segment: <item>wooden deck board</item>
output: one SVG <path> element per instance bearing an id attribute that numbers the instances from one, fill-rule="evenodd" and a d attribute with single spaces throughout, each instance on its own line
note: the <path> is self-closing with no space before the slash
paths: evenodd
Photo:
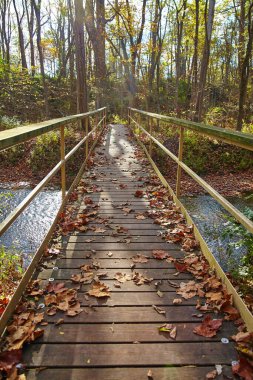
<path id="1" fill-rule="evenodd" d="M 196 317 L 196 298 L 185 300 L 179 305 L 173 305 L 174 298 L 180 298 L 176 293 L 176 288 L 171 285 L 168 280 L 177 285 L 193 278 L 189 273 L 177 273 L 173 263 L 156 260 L 152 257 L 152 250 L 162 249 L 175 258 L 181 258 L 184 254 L 179 245 L 168 243 L 159 236 L 162 227 L 154 223 L 150 216 L 143 220 L 137 220 L 135 215 L 151 210 L 147 198 L 138 198 L 134 196 L 136 190 L 145 190 L 147 185 L 146 178 L 150 170 L 149 166 L 143 166 L 134 156 L 135 147 L 133 143 L 128 141 L 128 131 L 122 126 L 111 127 L 103 146 L 97 148 L 99 164 L 91 168 L 83 178 L 82 186 L 100 190 L 96 192 L 82 194 L 82 202 L 76 213 L 96 212 L 88 224 L 89 228 L 100 227 L 106 230 L 102 234 L 89 229 L 86 233 L 74 233 L 63 237 L 61 252 L 59 258 L 37 271 L 37 276 L 45 286 L 50 276 L 55 282 L 66 281 L 66 286 L 78 288 L 78 296 L 84 311 L 72 319 L 60 313 L 47 318 L 48 323 L 43 337 L 26 347 L 24 357 L 29 372 L 27 378 L 43 380 L 51 379 L 72 380 L 86 379 L 103 380 L 136 380 L 147 379 L 147 371 L 152 368 L 154 380 L 193 380 L 204 379 L 207 373 L 214 369 L 215 364 L 225 364 L 223 373 L 231 374 L 230 368 L 231 362 L 237 358 L 233 344 L 221 344 L 221 337 L 229 338 L 236 330 L 230 322 L 224 322 L 221 331 L 213 338 L 205 338 L 193 333 L 193 328 L 201 323 L 201 318 Z M 99 262 L 100 267 L 96 273 L 107 272 L 107 276 L 100 280 L 110 288 L 110 297 L 99 299 L 86 295 L 91 285 L 87 284 L 80 285 L 71 283 L 71 275 L 81 273 L 81 265 L 91 265 L 93 261 Z M 135 271 L 155 280 L 149 284 L 138 286 L 131 281 L 124 282 L 120 288 L 116 288 L 114 276 L 118 272 L 131 274 Z M 165 323 L 174 323 L 177 328 L 177 336 L 174 341 L 164 333 L 159 333 L 158 327 Z M 135 268 L 131 270 L 132 258 L 135 254 L 142 254 L 149 257 L 148 263 L 136 263 Z M 118 227 L 127 228 L 126 234 L 120 233 L 116 236 L 112 236 Z M 92 199 L 95 208 L 91 208 L 83 202 L 88 198 Z M 166 314 L 159 314 L 152 305 L 160 306 Z M 123 205 L 133 210 L 128 214 L 121 209 Z M 63 318 L 63 324 L 55 326 L 59 318 Z M 163 293 L 161 298 L 157 293 L 158 289 Z"/>

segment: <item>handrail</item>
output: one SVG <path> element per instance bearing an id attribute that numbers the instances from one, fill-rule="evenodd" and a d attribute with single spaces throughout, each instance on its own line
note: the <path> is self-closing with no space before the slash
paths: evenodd
<path id="1" fill-rule="evenodd" d="M 172 124 L 186 128 L 210 137 L 214 137 L 227 143 L 231 144 L 253 151 L 253 137 L 251 134 L 241 133 L 243 132 L 234 131 L 222 128 L 195 122 L 183 119 L 179 119 L 174 117 L 156 114 L 132 108 L 129 108 L 130 111 L 150 117 L 159 120 Z"/>
<path id="2" fill-rule="evenodd" d="M 191 169 L 187 165 L 182 162 L 182 153 L 183 137 L 183 133 L 180 133 L 179 148 L 179 157 L 176 157 L 175 155 L 148 132 L 137 122 L 131 117 L 131 112 L 135 112 L 140 113 L 146 116 L 150 116 L 158 118 L 160 115 L 150 113 L 130 108 L 129 109 L 129 120 L 132 120 L 146 135 L 178 164 L 177 187 L 177 196 L 181 195 L 180 194 L 180 186 L 181 174 L 180 170 L 182 169 L 188 174 L 210 194 L 224 208 L 244 226 L 249 231 L 253 234 L 253 225 L 252 221 L 248 219 L 245 215 L 238 210 L 228 201 L 215 190 L 205 181 L 200 177 Z M 165 116 L 163 120 L 169 123 L 171 122 L 171 118 Z M 251 142 L 247 135 L 244 143 L 246 150 L 246 140 L 248 140 L 248 144 Z M 151 131 L 151 125 L 149 121 L 150 133 Z M 240 133 L 240 137 L 242 137 L 243 133 Z M 224 141 L 222 137 L 218 137 L 223 141 Z M 187 128 L 186 123 L 184 128 L 188 129 Z M 253 137 L 251 137 L 251 138 L 253 142 Z M 182 128 L 182 125 L 179 126 Z"/>
<path id="3" fill-rule="evenodd" d="M 66 117 L 53 119 L 46 121 L 34 124 L 30 124 L 26 126 L 18 127 L 6 130 L 0 132 L 0 150 L 5 149 L 10 147 L 24 142 L 30 139 L 38 136 L 75 121 L 84 119 L 87 117 L 92 116 L 101 112 L 107 108 L 105 107 L 99 109 L 85 113 L 68 116 Z"/>
<path id="4" fill-rule="evenodd" d="M 180 191 L 181 169 L 182 169 L 187 173 L 197 182 L 215 199 L 241 223 L 245 227 L 253 234 L 253 223 L 238 210 L 192 170 L 187 165 L 182 162 L 183 148 L 183 136 L 184 128 L 187 128 L 186 124 L 182 126 L 183 123 L 178 124 L 180 129 L 179 150 L 177 157 L 168 149 L 161 144 L 157 139 L 152 136 L 151 116 L 161 121 L 160 115 L 158 115 L 142 111 L 129 108 L 128 119 L 130 125 L 132 120 L 137 127 L 137 131 L 134 133 L 139 143 L 144 150 L 150 162 L 159 178 L 163 184 L 168 190 L 177 206 L 178 206 L 189 224 L 194 226 L 194 233 L 196 238 L 199 242 L 202 251 L 209 263 L 211 268 L 215 270 L 217 274 L 225 284 L 228 290 L 233 296 L 233 302 L 240 312 L 243 319 L 249 331 L 253 332 L 253 318 L 252 314 L 243 300 L 213 255 L 187 210 L 178 198 Z M 152 142 L 158 146 L 177 163 L 178 167 L 177 178 L 176 195 L 151 157 L 152 147 Z M 140 125 L 139 119 L 137 123 L 131 115 L 131 111 L 148 116 L 148 123 L 149 133 Z M 143 144 L 139 138 L 140 130 L 146 134 L 149 138 L 149 143 L 147 147 Z M 252 138 L 251 136 L 246 135 L 243 144 L 245 148 L 250 150 Z M 163 117 L 163 121 L 170 123 L 172 118 Z M 219 139 L 223 141 L 226 140 L 219 135 Z M 235 141 L 230 143 L 235 145 L 239 145 Z M 243 139 L 239 141 L 241 146 Z M 244 134 L 240 134 L 241 138 Z M 215 131 L 213 135 L 214 137 L 216 132 Z"/>
<path id="5" fill-rule="evenodd" d="M 82 114 L 51 120 L 33 125 L 22 127 L 18 127 L 11 130 L 0 132 L 0 150 L 22 143 L 32 138 L 54 130 L 56 128 L 60 128 L 60 160 L 48 174 L 43 179 L 26 197 L 7 217 L 0 225 L 0 236 L 7 230 L 41 190 L 60 169 L 61 171 L 61 179 L 62 201 L 56 217 L 50 229 L 41 245 L 35 254 L 32 261 L 23 276 L 12 298 L 0 319 L 0 336 L 3 332 L 7 321 L 14 309 L 33 273 L 41 257 L 55 227 L 57 219 L 65 204 L 70 193 L 66 191 L 66 179 L 65 164 L 82 145 L 86 143 L 84 160 L 78 173 L 71 185 L 70 192 L 76 184 L 81 175 L 85 165 L 101 133 L 106 125 L 106 106 L 97 110 Z M 78 120 L 82 121 L 84 118 L 84 127 L 85 137 L 80 140 L 66 155 L 65 153 L 65 144 L 64 127 L 70 122 Z M 99 121 L 96 117 L 95 127 L 88 133 L 89 117 L 94 115 L 101 115 Z M 88 141 L 95 131 L 95 140 L 89 152 Z M 97 135 L 98 127 L 102 124 L 101 132 Z"/>

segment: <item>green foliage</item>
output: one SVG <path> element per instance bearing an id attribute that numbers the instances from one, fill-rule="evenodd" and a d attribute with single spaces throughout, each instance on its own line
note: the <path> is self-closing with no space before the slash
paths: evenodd
<path id="1" fill-rule="evenodd" d="M 13 117 L 7 116 L 0 116 L 0 131 L 14 128 L 18 127 L 22 124 L 21 123 L 14 115 Z"/>
<path id="2" fill-rule="evenodd" d="M 0 281 L 1 297 L 9 296 L 9 291 L 12 291 L 11 284 L 16 282 L 20 279 L 23 272 L 22 263 L 22 255 L 14 248 L 7 249 L 3 246 L 0 246 L 0 265 L 1 269 L 0 274 Z"/>
<path id="3" fill-rule="evenodd" d="M 114 114 L 110 117 L 112 117 L 112 123 L 117 124 L 127 124 L 128 122 L 126 119 L 122 118 L 118 115 L 116 114 Z"/>
<path id="4" fill-rule="evenodd" d="M 60 136 L 59 131 L 54 131 L 47 133 L 40 136 L 36 139 L 36 142 L 30 154 L 29 162 L 30 168 L 31 166 L 32 171 L 36 172 L 45 169 L 51 168 L 57 164 L 60 160 Z M 70 150 L 72 148 L 76 145 L 77 141 L 76 140 L 80 141 L 80 139 L 76 136 L 74 131 L 70 127 L 70 129 L 65 128 L 65 143 L 67 148 L 66 151 Z"/>
<path id="5" fill-rule="evenodd" d="M 31 151 L 29 163 L 33 171 L 41 170 L 43 167 L 51 167 L 55 165 L 60 159 L 60 136 L 58 131 L 53 131 L 42 135 L 38 137 L 32 151 Z"/>
<path id="6" fill-rule="evenodd" d="M 233 218 L 229 218 L 225 228 L 223 232 L 223 237 L 228 238 L 231 240 L 228 245 L 227 254 L 231 257 L 235 250 L 243 250 L 244 254 L 238 265 L 238 260 L 232 259 L 230 261 L 231 271 L 234 277 L 239 280 L 243 282 L 243 287 L 248 286 L 248 282 L 252 282 L 253 276 L 253 234 L 247 230 L 238 222 Z M 252 221 L 253 221 L 253 210 L 247 207 L 243 212 L 246 217 Z"/>

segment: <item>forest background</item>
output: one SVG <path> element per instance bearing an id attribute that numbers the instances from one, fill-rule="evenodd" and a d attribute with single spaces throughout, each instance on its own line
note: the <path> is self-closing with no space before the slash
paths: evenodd
<path id="1" fill-rule="evenodd" d="M 252 47 L 253 41 L 253 0 L 139 0 L 0 0 L 0 130 L 25 124 L 87 111 L 107 105 L 110 120 L 121 121 L 126 118 L 128 106 L 206 123 L 249 133 L 253 131 L 252 103 L 253 89 Z M 252 153 L 206 139 L 197 137 L 191 133 L 185 136 L 184 161 L 200 174 L 231 171 L 247 171 L 253 167 Z M 12 166 L 19 165 L 15 174 L 29 177 L 29 173 L 23 170 L 25 161 L 32 172 L 31 176 L 38 175 L 39 170 L 58 161 L 58 135 L 55 131 L 32 142 L 23 160 L 24 149 L 21 145 L 1 154 L 1 160 Z M 167 127 L 160 125 L 158 135 L 164 144 L 176 153 L 177 140 Z M 243 172 L 247 182 L 237 181 L 234 187 L 247 191 L 251 190 L 248 179 L 253 175 Z M 0 174 L 0 181 L 12 180 L 13 170 Z M 68 143 L 71 147 L 79 135 L 70 130 Z M 223 180 L 218 188 L 221 192 L 225 186 Z M 157 157 L 160 162 L 167 164 L 163 157 Z"/>
<path id="2" fill-rule="evenodd" d="M 253 28 L 253 2 L 249 0 L 142 0 L 138 1 L 123 0 L 26 0 L 1 0 L 0 5 L 0 111 L 1 117 L 15 117 L 17 121 L 26 122 L 37 121 L 71 114 L 89 109 L 107 105 L 111 113 L 123 115 L 129 105 L 160 113 L 169 114 L 239 130 L 252 131 L 252 111 L 253 79 L 252 56 Z"/>

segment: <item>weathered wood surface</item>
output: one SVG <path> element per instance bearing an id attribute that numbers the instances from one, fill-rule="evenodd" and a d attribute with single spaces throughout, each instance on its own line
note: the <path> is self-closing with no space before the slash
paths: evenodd
<path id="1" fill-rule="evenodd" d="M 66 281 L 66 286 L 78 288 L 78 297 L 84 311 L 74 318 L 65 316 L 63 323 L 59 326 L 54 325 L 61 316 L 55 315 L 47 318 L 49 324 L 45 328 L 44 336 L 26 348 L 24 355 L 29 370 L 28 379 L 55 379 L 134 380 L 147 379 L 147 372 L 152 370 L 154 380 L 183 379 L 191 380 L 204 379 L 207 373 L 215 368 L 215 363 L 226 366 L 224 371 L 230 374 L 231 361 L 236 359 L 236 353 L 232 344 L 221 344 L 221 337 L 229 338 L 234 332 L 234 328 L 230 322 L 224 323 L 221 331 L 212 339 L 199 336 L 193 333 L 193 328 L 200 323 L 201 318 L 196 317 L 196 297 L 185 301 L 180 305 L 173 305 L 174 298 L 178 298 L 175 286 L 192 278 L 189 273 L 176 273 L 173 263 L 156 260 L 152 257 L 152 249 L 163 249 L 176 259 L 184 256 L 180 246 L 168 243 L 158 235 L 162 228 L 146 215 L 146 219 L 140 221 L 135 217 L 138 212 L 144 213 L 149 210 L 148 200 L 134 198 L 135 189 L 145 189 L 145 176 L 150 169 L 141 166 L 134 156 L 135 145 L 128 141 L 127 130 L 121 126 L 113 126 L 109 131 L 104 143 L 97 151 L 98 165 L 91 169 L 84 179 L 87 186 L 99 186 L 103 191 L 85 195 L 93 200 L 97 214 L 88 226 L 106 228 L 102 234 L 90 229 L 85 232 L 64 236 L 60 257 L 38 272 L 38 276 L 45 285 L 49 278 L 54 278 L 55 282 Z M 107 272 L 106 278 L 101 279 L 111 290 L 110 298 L 100 299 L 87 296 L 90 284 L 80 285 L 71 283 L 71 276 L 80 273 L 82 265 L 90 265 L 95 261 L 100 267 L 96 273 Z M 139 286 L 128 280 L 118 288 L 114 287 L 116 271 L 130 275 L 135 271 L 155 280 L 150 283 Z M 159 333 L 158 327 L 165 323 L 174 323 L 177 327 L 177 338 L 173 340 L 163 333 Z M 137 254 L 148 256 L 148 263 L 136 263 L 135 268 L 131 268 L 132 262 L 131 258 Z M 120 207 L 127 202 L 133 211 L 126 215 Z M 129 229 L 126 233 L 112 234 L 118 226 Z M 159 314 L 152 305 L 160 306 L 166 314 Z M 83 202 L 78 212 L 83 213 L 87 207 Z M 108 225 L 99 222 L 99 217 L 108 219 Z M 158 288 L 163 293 L 161 297 L 157 294 Z M 120 183 L 128 187 L 119 187 Z"/>

